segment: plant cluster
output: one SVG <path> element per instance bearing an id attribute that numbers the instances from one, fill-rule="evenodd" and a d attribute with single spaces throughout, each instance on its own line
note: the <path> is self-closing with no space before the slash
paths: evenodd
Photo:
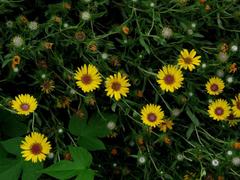
<path id="1" fill-rule="evenodd" d="M 240 151 L 239 123 L 240 119 L 240 92 L 238 88 L 240 81 L 239 71 L 240 43 L 240 0 L 234 0 L 108 0 L 68 0 L 64 1 L 24 0 L 1 0 L 0 5 L 0 66 L 0 179 L 6 180 L 69 179 L 83 180 L 102 179 L 158 179 L 171 180 L 180 179 L 187 180 L 204 179 L 208 180 L 239 179 Z"/>

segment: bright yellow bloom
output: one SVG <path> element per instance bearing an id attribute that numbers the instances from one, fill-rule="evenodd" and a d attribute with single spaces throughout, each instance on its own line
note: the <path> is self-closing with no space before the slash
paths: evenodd
<path id="1" fill-rule="evenodd" d="M 235 117 L 240 118 L 240 92 L 237 97 L 236 95 L 234 100 L 233 98 L 232 100 L 232 110 Z"/>
<path id="2" fill-rule="evenodd" d="M 196 52 L 193 48 L 189 54 L 189 51 L 187 49 L 183 49 L 180 53 L 182 54 L 180 56 L 179 54 L 178 64 L 180 67 L 181 68 L 186 69 L 184 70 L 189 69 L 191 71 L 197 67 L 194 66 L 199 66 L 201 62 L 200 58 L 202 57 L 200 56 L 196 56 Z"/>
<path id="3" fill-rule="evenodd" d="M 171 65 L 167 65 L 160 69 L 157 76 L 158 80 L 157 81 L 160 86 L 160 87 L 163 91 L 167 91 L 174 92 L 174 91 L 182 86 L 182 83 L 184 79 L 183 76 L 182 71 L 175 66 Z"/>
<path id="4" fill-rule="evenodd" d="M 160 122 L 159 127 L 160 127 L 160 131 L 166 132 L 168 129 L 172 129 L 172 126 L 175 124 L 171 121 L 173 120 L 162 120 L 164 121 Z"/>
<path id="5" fill-rule="evenodd" d="M 230 114 L 230 109 L 229 105 L 227 101 L 222 99 L 219 99 L 209 104 L 208 109 L 209 116 L 213 118 L 213 119 L 218 121 L 222 120 L 226 120 Z"/>
<path id="6" fill-rule="evenodd" d="M 126 76 L 122 75 L 118 72 L 117 74 L 111 75 L 106 79 L 105 84 L 106 89 L 104 90 L 107 92 L 107 96 L 111 97 L 111 99 L 114 95 L 114 97 L 117 101 L 122 98 L 121 97 L 121 96 L 125 96 L 126 97 L 129 92 L 129 88 L 128 88 L 130 85 Z"/>
<path id="7" fill-rule="evenodd" d="M 94 66 L 90 64 L 87 66 L 85 63 L 83 67 L 82 65 L 80 69 L 79 67 L 75 74 L 74 78 L 77 80 L 76 83 L 78 87 L 82 89 L 82 91 L 86 93 L 86 92 L 90 92 L 98 88 L 99 88 L 100 85 L 102 80 L 100 74 L 95 66 Z"/>
<path id="8" fill-rule="evenodd" d="M 218 95 L 223 92 L 223 90 L 225 86 L 223 80 L 217 77 L 213 77 L 211 78 L 210 78 L 208 82 L 207 82 L 205 86 L 208 94 L 213 95 Z"/>
<path id="9" fill-rule="evenodd" d="M 42 162 L 44 159 L 45 161 L 46 155 L 47 155 L 50 153 L 51 147 L 50 143 L 46 140 L 48 140 L 48 138 L 41 134 L 36 132 L 32 132 L 31 135 L 26 136 L 25 138 L 20 146 L 20 147 L 22 150 L 21 155 L 22 153 L 22 157 L 27 161 L 31 161 L 30 160 L 34 163 L 39 162 L 37 161 Z"/>
<path id="10" fill-rule="evenodd" d="M 162 121 L 163 123 L 164 113 L 161 108 L 161 106 L 152 104 L 148 104 L 142 108 L 141 113 L 141 118 L 144 124 L 148 125 L 149 126 L 154 127 L 158 125 L 159 125 Z"/>
<path id="11" fill-rule="evenodd" d="M 33 112 L 34 112 L 37 107 L 37 103 L 36 99 L 32 96 L 28 94 L 22 94 L 15 97 L 15 100 L 12 100 L 12 108 L 17 111 L 17 114 L 22 115 L 28 115 Z"/>

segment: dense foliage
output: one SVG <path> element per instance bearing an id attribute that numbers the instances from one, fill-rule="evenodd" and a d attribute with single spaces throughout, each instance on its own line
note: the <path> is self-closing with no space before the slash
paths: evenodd
<path id="1" fill-rule="evenodd" d="M 102 179 L 186 179 L 240 179 L 240 152 L 239 122 L 240 114 L 239 74 L 240 16 L 240 0 L 92 0 L 71 0 L 67 1 L 53 0 L 0 0 L 0 7 L 0 123 L 0 180 L 71 179 L 81 180 Z"/>

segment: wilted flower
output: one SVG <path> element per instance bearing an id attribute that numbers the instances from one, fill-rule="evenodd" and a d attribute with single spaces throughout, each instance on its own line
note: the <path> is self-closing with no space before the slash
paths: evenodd
<path id="1" fill-rule="evenodd" d="M 85 11 L 81 13 L 81 18 L 86 21 L 90 19 L 91 18 L 91 14 L 89 12 Z"/>
<path id="2" fill-rule="evenodd" d="M 14 38 L 13 36 L 12 42 L 14 46 L 18 48 L 21 47 L 24 43 L 24 41 L 22 37 L 20 36 L 15 36 Z"/>
<path id="3" fill-rule="evenodd" d="M 173 33 L 172 29 L 168 27 L 164 27 L 162 30 L 162 36 L 166 39 L 168 39 L 172 37 Z"/>
<path id="4" fill-rule="evenodd" d="M 38 29 L 38 23 L 35 21 L 31 21 L 30 23 L 29 21 L 28 28 L 33 31 Z"/>

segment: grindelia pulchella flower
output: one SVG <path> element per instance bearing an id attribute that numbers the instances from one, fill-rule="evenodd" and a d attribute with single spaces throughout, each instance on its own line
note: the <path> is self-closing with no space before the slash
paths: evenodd
<path id="1" fill-rule="evenodd" d="M 34 112 L 37 107 L 37 103 L 36 99 L 32 96 L 28 94 L 22 94 L 15 97 L 15 100 L 12 100 L 12 108 L 17 111 L 17 114 L 22 115 L 28 115 L 33 112 Z"/>
<path id="2" fill-rule="evenodd" d="M 200 58 L 202 57 L 200 56 L 196 56 L 196 52 L 193 48 L 189 54 L 189 51 L 187 49 L 183 49 L 180 53 L 182 55 L 179 55 L 178 64 L 180 67 L 181 68 L 186 69 L 184 70 L 189 69 L 189 71 L 191 71 L 197 67 L 194 66 L 199 66 L 201 62 Z"/>
<path id="3" fill-rule="evenodd" d="M 165 132 L 169 129 L 170 130 L 171 130 L 173 125 L 174 125 L 172 121 L 173 120 L 162 120 L 164 121 L 160 122 L 159 127 L 160 127 L 160 131 Z"/>
<path id="4" fill-rule="evenodd" d="M 167 91 L 173 92 L 178 89 L 182 86 L 182 83 L 184 79 L 183 76 L 182 71 L 177 68 L 176 66 L 171 65 L 167 65 L 160 69 L 157 76 L 157 81 L 160 86 L 160 87 L 163 91 Z"/>
<path id="5" fill-rule="evenodd" d="M 235 95 L 235 99 L 232 99 L 232 111 L 234 116 L 238 118 L 240 118 L 240 92 L 236 97 Z"/>
<path id="6" fill-rule="evenodd" d="M 34 163 L 41 162 L 45 160 L 47 155 L 50 153 L 51 147 L 50 143 L 48 142 L 48 138 L 46 137 L 42 134 L 36 132 L 32 132 L 31 135 L 26 136 L 21 145 L 20 146 L 21 150 L 22 149 L 21 155 L 22 153 L 22 155 L 26 161 L 30 161 L 30 160 Z"/>
<path id="7" fill-rule="evenodd" d="M 141 118 L 144 124 L 145 124 L 151 127 L 154 127 L 158 125 L 162 122 L 163 122 L 164 114 L 164 113 L 161 108 L 161 106 L 152 104 L 148 104 L 144 106 L 141 111 Z"/>
<path id="8" fill-rule="evenodd" d="M 211 78 L 210 78 L 208 82 L 207 82 L 205 86 L 206 86 L 207 93 L 211 95 L 218 95 L 222 93 L 225 86 L 223 80 L 217 77 L 213 77 Z"/>
<path id="9" fill-rule="evenodd" d="M 107 96 L 114 97 L 117 101 L 121 99 L 121 96 L 125 96 L 126 97 L 129 92 L 129 87 L 130 85 L 126 76 L 122 75 L 118 72 L 117 74 L 111 75 L 106 79 L 105 84 L 106 89 L 104 90 L 107 92 Z"/>
<path id="10" fill-rule="evenodd" d="M 86 92 L 90 92 L 98 88 L 99 88 L 100 85 L 102 81 L 100 74 L 98 71 L 98 69 L 94 66 L 90 64 L 87 66 L 85 63 L 84 66 L 83 66 L 77 70 L 74 77 L 77 81 L 76 82 L 77 86 L 82 89 L 82 91 L 86 93 Z"/>
<path id="11" fill-rule="evenodd" d="M 227 118 L 230 114 L 230 109 L 229 105 L 227 101 L 222 99 L 218 99 L 214 101 L 208 106 L 208 112 L 210 117 L 211 117 L 215 120 L 219 121 L 222 120 L 226 120 Z"/>

